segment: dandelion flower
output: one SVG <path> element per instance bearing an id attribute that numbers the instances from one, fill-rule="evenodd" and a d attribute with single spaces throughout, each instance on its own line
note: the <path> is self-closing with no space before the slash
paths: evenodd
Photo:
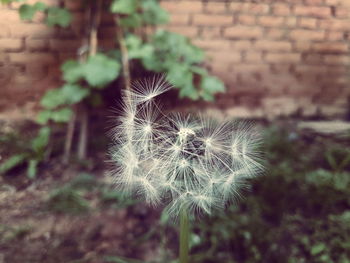
<path id="1" fill-rule="evenodd" d="M 259 174 L 262 170 L 258 148 L 260 142 L 260 138 L 254 128 L 246 123 L 228 121 L 221 123 L 202 116 L 198 117 L 176 113 L 166 115 L 161 110 L 156 100 L 158 96 L 169 90 L 171 86 L 165 82 L 163 78 L 154 78 L 145 82 L 136 82 L 132 90 L 124 93 L 121 115 L 118 120 L 118 125 L 112 132 L 113 145 L 110 150 L 113 167 L 111 175 L 116 186 L 131 194 L 143 199 L 154 206 L 165 202 L 168 213 L 176 217 L 181 209 L 185 209 L 190 213 L 200 212 L 210 214 L 213 210 L 223 208 L 225 204 L 239 197 L 240 188 L 244 186 L 246 180 Z"/>

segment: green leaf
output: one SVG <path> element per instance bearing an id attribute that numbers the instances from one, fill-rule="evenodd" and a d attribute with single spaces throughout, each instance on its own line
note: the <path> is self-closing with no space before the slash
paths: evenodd
<path id="1" fill-rule="evenodd" d="M 39 131 L 38 135 L 31 141 L 31 147 L 33 150 L 33 151 L 37 153 L 37 152 L 41 151 L 46 148 L 47 144 L 48 144 L 51 131 L 52 130 L 48 127 L 42 127 Z"/>
<path id="2" fill-rule="evenodd" d="M 36 120 L 39 124 L 43 125 L 47 124 L 47 123 L 50 119 L 52 112 L 49 110 L 42 110 L 44 111 L 40 111 Z"/>
<path id="3" fill-rule="evenodd" d="M 66 84 L 61 88 L 53 89 L 46 92 L 41 101 L 41 105 L 48 109 L 53 109 L 65 104 L 74 104 L 81 101 L 82 100 L 89 95 L 89 90 L 87 89 L 82 88 L 78 85 L 70 84 Z M 48 116 L 48 113 L 43 113 L 47 115 L 41 115 L 43 121 L 45 120 L 45 116 Z"/>
<path id="4" fill-rule="evenodd" d="M 83 67 L 82 66 L 78 61 L 72 60 L 67 60 L 61 67 L 61 69 L 63 73 L 63 79 L 68 82 L 70 83 L 74 83 L 79 81 L 84 75 Z"/>
<path id="5" fill-rule="evenodd" d="M 179 88 L 180 88 L 187 85 L 193 81 L 193 75 L 190 71 L 187 65 L 181 64 L 174 64 L 173 67 L 170 68 L 167 75 L 167 79 L 174 85 Z"/>
<path id="6" fill-rule="evenodd" d="M 51 113 L 50 119 L 51 119 L 56 122 L 68 122 L 70 119 L 73 113 L 71 109 L 69 108 L 64 108 L 59 110 L 58 110 Z"/>
<path id="7" fill-rule="evenodd" d="M 45 11 L 47 7 L 45 3 L 41 2 L 37 2 L 34 4 L 34 8 L 38 11 L 42 11 L 41 12 Z"/>
<path id="8" fill-rule="evenodd" d="M 201 89 L 202 89 L 209 92 L 213 94 L 219 92 L 223 92 L 225 91 L 225 87 L 222 81 L 221 82 L 218 78 L 211 76 L 203 76 L 201 82 Z"/>
<path id="9" fill-rule="evenodd" d="M 187 85 L 182 87 L 180 90 L 179 94 L 180 98 L 187 97 L 193 100 L 198 100 L 199 98 L 199 96 L 198 91 L 197 91 L 192 83 L 188 83 Z"/>
<path id="10" fill-rule="evenodd" d="M 120 65 L 117 61 L 113 60 L 102 54 L 97 54 L 97 55 L 89 57 L 88 61 L 84 66 L 84 75 L 86 80 L 91 86 L 100 88 L 108 84 L 117 78 L 119 74 L 120 69 Z"/>
<path id="11" fill-rule="evenodd" d="M 63 95 L 62 93 L 62 89 L 56 88 L 57 89 L 52 89 L 47 91 L 41 100 L 40 103 L 42 106 L 48 109 L 53 109 L 57 107 L 66 103 L 66 99 Z"/>
<path id="12" fill-rule="evenodd" d="M 202 89 L 199 93 L 200 97 L 201 97 L 206 101 L 210 101 L 210 102 L 214 101 L 215 97 L 213 96 L 214 95 L 208 92 L 203 90 Z"/>
<path id="13" fill-rule="evenodd" d="M 46 5 L 45 4 L 41 2 L 38 2 L 33 5 L 26 4 L 22 4 L 19 9 L 19 13 L 22 20 L 32 20 L 36 12 L 41 11 L 45 11 L 46 7 Z"/>
<path id="14" fill-rule="evenodd" d="M 203 76 L 208 75 L 208 71 L 204 68 L 197 66 L 192 66 L 191 69 L 192 72 L 198 74 L 198 75 L 202 75 Z"/>
<path id="15" fill-rule="evenodd" d="M 152 56 L 154 50 L 152 46 L 148 44 L 143 44 L 142 40 L 137 36 L 133 34 L 129 34 L 125 39 L 126 47 L 127 45 L 129 59 L 139 59 Z"/>
<path id="16" fill-rule="evenodd" d="M 34 179 L 37 173 L 38 160 L 32 159 L 30 161 L 29 159 L 27 171 L 27 175 L 29 179 Z"/>
<path id="17" fill-rule="evenodd" d="M 62 90 L 62 95 L 65 97 L 66 103 L 70 104 L 74 104 L 80 102 L 90 94 L 90 91 L 86 88 L 82 88 L 81 86 L 72 84 L 66 84 L 61 88 Z"/>
<path id="18" fill-rule="evenodd" d="M 34 16 L 37 11 L 35 7 L 31 5 L 26 4 L 22 4 L 19 9 L 20 18 L 23 20 L 32 20 Z"/>
<path id="19" fill-rule="evenodd" d="M 124 14 L 128 15 L 132 14 L 137 11 L 138 1 L 136 0 L 114 0 L 111 5 L 111 9 L 110 7 L 111 12 L 116 13 Z"/>
<path id="20" fill-rule="evenodd" d="M 310 252 L 312 253 L 310 254 L 314 256 L 320 253 L 326 249 L 326 247 L 324 243 L 321 243 L 317 244 L 312 247 Z"/>
<path id="21" fill-rule="evenodd" d="M 125 28 L 136 28 L 141 26 L 142 25 L 142 21 L 141 17 L 137 14 L 132 14 L 120 19 L 120 25 Z"/>
<path id="22" fill-rule="evenodd" d="M 153 25 L 162 24 L 166 24 L 169 20 L 169 15 L 167 11 L 162 8 L 156 0 L 143 0 L 142 3 L 142 17 L 145 22 L 145 23 Z"/>
<path id="23" fill-rule="evenodd" d="M 23 163 L 27 157 L 27 154 L 17 154 L 12 156 L 0 165 L 0 174 L 4 174 L 13 168 Z"/>
<path id="24" fill-rule="evenodd" d="M 72 19 L 71 13 L 66 9 L 65 8 L 53 7 L 49 7 L 48 10 L 47 19 L 46 21 L 49 26 L 53 26 L 58 25 L 62 27 L 68 27 Z"/>

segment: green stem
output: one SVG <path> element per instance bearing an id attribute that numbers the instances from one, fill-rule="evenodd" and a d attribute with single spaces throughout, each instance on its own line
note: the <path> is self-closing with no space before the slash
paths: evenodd
<path id="1" fill-rule="evenodd" d="M 180 214 L 180 235 L 179 250 L 180 248 L 179 255 L 179 263 L 188 263 L 189 261 L 189 221 L 187 212 L 185 208 L 182 208 Z"/>

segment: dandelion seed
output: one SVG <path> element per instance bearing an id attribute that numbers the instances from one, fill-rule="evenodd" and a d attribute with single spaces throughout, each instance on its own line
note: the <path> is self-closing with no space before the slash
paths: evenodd
<path id="1" fill-rule="evenodd" d="M 260 161 L 260 152 L 256 149 L 261 141 L 250 124 L 229 121 L 222 123 L 201 116 L 197 118 L 189 115 L 174 114 L 164 115 L 155 100 L 157 96 L 169 90 L 170 86 L 164 81 L 164 77 L 150 79 L 146 82 L 136 82 L 132 90 L 125 93 L 122 113 L 119 119 L 118 126 L 113 132 L 114 146 L 110 149 L 111 157 L 114 168 L 111 172 L 115 184 L 122 189 L 143 199 L 150 204 L 156 205 L 163 202 L 167 205 L 166 211 L 171 215 L 176 217 L 182 208 L 194 213 L 201 212 L 210 214 L 214 209 L 222 209 L 226 203 L 236 199 L 240 196 L 240 189 L 245 186 L 245 180 L 259 174 L 263 168 Z"/>

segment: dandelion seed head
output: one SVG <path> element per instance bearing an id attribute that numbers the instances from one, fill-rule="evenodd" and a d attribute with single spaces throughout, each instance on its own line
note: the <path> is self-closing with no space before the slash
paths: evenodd
<path id="1" fill-rule="evenodd" d="M 161 112 L 156 100 L 159 95 L 169 90 L 171 86 L 164 81 L 164 77 L 150 79 L 145 82 L 135 82 L 133 90 L 125 92 L 123 108 L 117 128 L 113 129 L 113 146 L 110 151 L 111 161 L 114 166 L 110 173 L 117 187 L 153 205 L 163 203 L 167 205 L 166 210 L 169 214 L 176 217 L 180 209 L 185 208 L 190 212 L 197 213 L 211 213 L 216 209 L 223 209 L 226 203 L 237 199 L 240 195 L 240 189 L 246 185 L 246 180 L 257 175 L 263 170 L 259 148 L 260 138 L 250 124 L 229 121 L 221 123 L 202 116 L 196 117 L 177 113 L 165 114 Z"/>

